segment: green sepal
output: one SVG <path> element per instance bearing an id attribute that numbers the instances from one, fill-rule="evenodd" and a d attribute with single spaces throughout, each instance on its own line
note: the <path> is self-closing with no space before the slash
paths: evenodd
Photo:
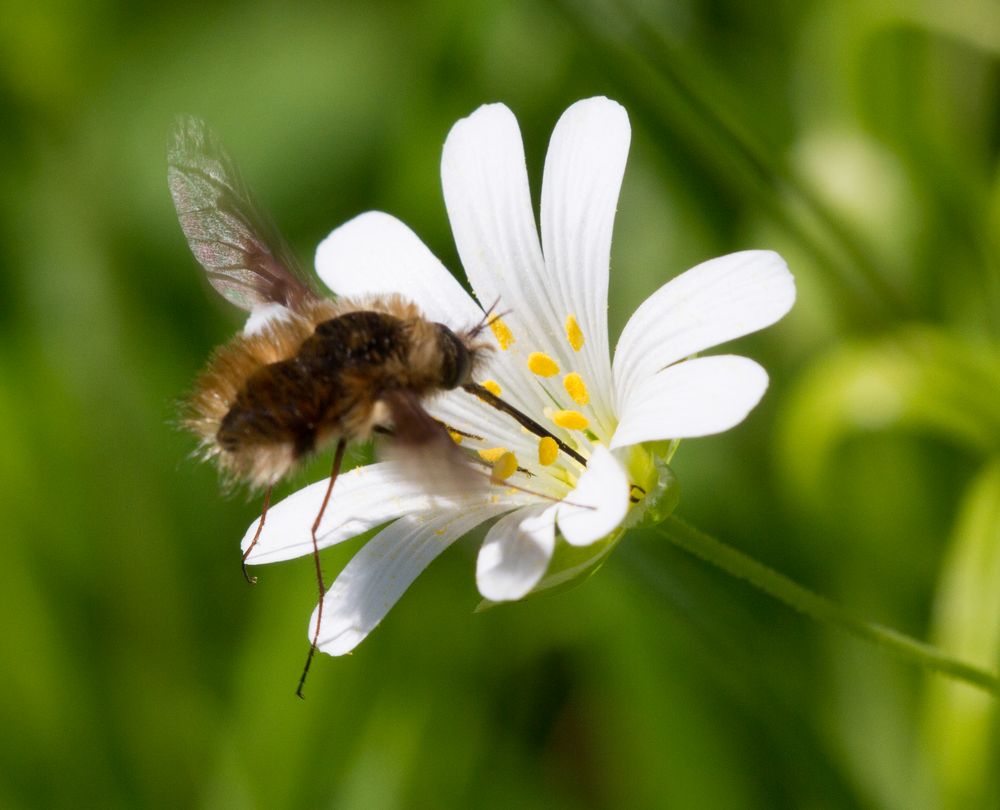
<path id="1" fill-rule="evenodd" d="M 625 524 L 626 528 L 649 528 L 665 521 L 676 509 L 680 500 L 680 483 L 669 464 L 655 457 L 654 462 L 657 473 L 657 484 L 655 489 L 646 495 L 645 499 L 627 516 Z"/>

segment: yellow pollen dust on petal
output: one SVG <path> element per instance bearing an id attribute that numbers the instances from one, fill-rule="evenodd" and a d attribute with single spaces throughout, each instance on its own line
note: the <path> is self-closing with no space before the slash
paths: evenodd
<path id="1" fill-rule="evenodd" d="M 554 423 L 560 427 L 570 430 L 585 430 L 589 425 L 589 419 L 578 411 L 572 410 L 553 410 L 550 417 Z"/>
<path id="2" fill-rule="evenodd" d="M 579 351 L 584 344 L 584 336 L 577 321 L 571 313 L 565 320 L 565 329 L 567 339 L 574 351 Z"/>
<path id="3" fill-rule="evenodd" d="M 515 340 L 511 331 L 501 318 L 497 317 L 492 317 L 489 322 L 489 326 L 501 349 L 506 351 Z"/>
<path id="4" fill-rule="evenodd" d="M 495 396 L 500 396 L 502 392 L 500 385 L 495 381 L 491 379 L 485 380 L 482 384 L 482 386 Z"/>
<path id="5" fill-rule="evenodd" d="M 493 464 L 491 479 L 494 483 L 503 481 L 513 475 L 517 470 L 518 466 L 518 462 L 514 453 L 508 451 L 503 453 Z"/>
<path id="6" fill-rule="evenodd" d="M 550 377 L 559 373 L 559 366 L 551 357 L 544 353 L 540 352 L 532 352 L 528 358 L 528 368 L 535 375 L 543 377 Z"/>
<path id="7" fill-rule="evenodd" d="M 449 435 L 452 440 L 455 444 L 460 445 L 463 440 L 463 436 L 457 432 L 449 429 Z"/>
<path id="8" fill-rule="evenodd" d="M 508 452 L 506 448 L 502 447 L 493 447 L 495 448 L 481 449 L 477 451 L 478 455 L 485 461 L 491 463 L 495 462 Z"/>
<path id="9" fill-rule="evenodd" d="M 548 466 L 554 463 L 558 454 L 558 446 L 555 440 L 549 436 L 545 436 L 540 439 L 538 445 L 538 455 L 539 463 L 544 466 Z"/>
<path id="10" fill-rule="evenodd" d="M 565 376 L 563 381 L 565 389 L 571 398 L 579 405 L 587 405 L 589 402 L 589 392 L 580 374 L 575 372 L 571 372 Z"/>

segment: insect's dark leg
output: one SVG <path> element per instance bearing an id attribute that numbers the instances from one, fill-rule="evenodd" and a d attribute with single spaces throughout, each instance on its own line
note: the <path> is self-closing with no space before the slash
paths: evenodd
<path id="1" fill-rule="evenodd" d="M 312 526 L 313 553 L 319 594 L 319 600 L 316 627 L 305 664 L 296 691 L 297 697 L 304 698 L 303 690 L 305 681 L 313 658 L 316 651 L 322 622 L 324 598 L 326 590 L 322 572 L 319 554 L 317 533 L 323 516 L 327 507 L 335 483 L 339 474 L 346 448 L 346 440 L 340 439 L 337 444 L 334 457 L 330 479 L 319 511 Z"/>
<path id="2" fill-rule="evenodd" d="M 258 541 L 263 529 L 271 497 L 272 487 L 269 486 L 265 493 L 260 520 L 252 542 L 242 556 L 242 572 L 247 582 L 252 585 L 257 583 L 257 578 L 250 575 L 247 568 L 247 559 Z"/>
<path id="3" fill-rule="evenodd" d="M 447 432 L 456 434 L 461 437 L 476 440 L 483 440 L 482 436 L 464 431 L 438 419 L 434 419 L 435 422 L 443 427 Z"/>
<path id="4" fill-rule="evenodd" d="M 463 386 L 463 390 L 475 396 L 503 413 L 507 414 L 529 431 L 540 438 L 545 437 L 553 439 L 561 451 L 586 467 L 586 459 L 541 425 L 519 410 L 477 383 L 470 383 Z"/>
<path id="5" fill-rule="evenodd" d="M 471 337 L 475 337 L 485 330 L 492 322 L 501 318 L 510 312 L 509 310 L 502 313 L 496 313 L 496 309 L 500 302 L 500 297 L 498 296 L 493 303 L 484 313 L 483 317 L 476 326 L 469 330 L 467 334 Z"/>

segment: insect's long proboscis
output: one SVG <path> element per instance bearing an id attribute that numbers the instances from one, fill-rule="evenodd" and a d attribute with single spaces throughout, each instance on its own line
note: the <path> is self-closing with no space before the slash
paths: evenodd
<path id="1" fill-rule="evenodd" d="M 537 422 L 478 383 L 469 383 L 463 386 L 463 390 L 475 396 L 501 412 L 513 418 L 523 427 L 540 438 L 549 438 L 553 440 L 561 451 L 585 467 L 587 466 L 587 461 L 583 456 Z"/>

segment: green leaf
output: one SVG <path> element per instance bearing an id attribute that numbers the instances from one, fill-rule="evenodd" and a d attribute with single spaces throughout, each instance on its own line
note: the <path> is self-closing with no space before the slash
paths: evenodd
<path id="1" fill-rule="evenodd" d="M 931 434 L 984 453 L 1000 452 L 1000 415 L 996 393 L 1000 384 L 1000 353 L 993 347 L 968 341 L 938 329 L 910 327 L 878 340 L 849 344 L 829 354 L 808 372 L 792 395 L 781 422 L 778 448 L 783 467 L 795 488 L 819 498 L 828 490 L 825 475 L 830 459 L 842 442 L 855 435 L 881 430 L 902 429 Z"/>
<path id="2" fill-rule="evenodd" d="M 931 634 L 935 644 L 953 655 L 988 668 L 995 668 L 1000 660 L 1000 458 L 994 458 L 972 483 L 962 505 L 956 529 L 948 547 L 938 588 Z M 991 765 L 991 749 L 996 743 L 997 702 L 979 691 L 957 682 L 934 679 L 928 682 L 924 708 L 924 741 L 929 760 L 933 765 L 942 793 L 943 807 L 976 807 L 995 806 L 984 793 L 992 772 L 994 792 L 997 788 L 995 770 Z"/>

